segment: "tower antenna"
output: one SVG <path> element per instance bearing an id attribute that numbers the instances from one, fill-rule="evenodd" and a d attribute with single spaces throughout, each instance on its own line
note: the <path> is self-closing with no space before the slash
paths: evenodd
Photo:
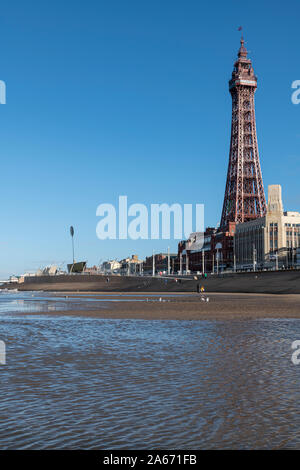
<path id="1" fill-rule="evenodd" d="M 241 33 L 241 40 L 243 40 L 243 30 L 242 26 L 239 26 L 238 31 L 242 32 Z"/>

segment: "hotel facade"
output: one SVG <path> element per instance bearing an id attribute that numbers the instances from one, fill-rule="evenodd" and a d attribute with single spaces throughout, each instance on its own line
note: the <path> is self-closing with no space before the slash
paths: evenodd
<path id="1" fill-rule="evenodd" d="M 300 264 L 300 213 L 295 211 L 284 211 L 282 200 L 282 191 L 280 185 L 270 185 L 268 188 L 268 202 L 266 216 L 257 219 L 236 225 L 236 229 L 234 239 L 234 250 L 237 269 L 244 269 L 254 267 L 258 269 L 274 267 L 282 267 L 289 268 Z"/>

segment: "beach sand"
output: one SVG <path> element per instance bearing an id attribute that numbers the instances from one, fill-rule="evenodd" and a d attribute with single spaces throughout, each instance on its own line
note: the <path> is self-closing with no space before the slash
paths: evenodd
<path id="1" fill-rule="evenodd" d="M 201 301 L 200 295 L 195 293 L 191 294 L 178 293 L 171 296 L 168 292 L 164 293 L 166 297 L 158 295 L 157 293 L 152 298 L 150 293 L 142 295 L 132 293 L 129 298 L 126 293 L 80 293 L 61 292 L 50 294 L 54 296 L 63 297 L 67 303 L 69 299 L 82 299 L 87 297 L 86 302 L 82 301 L 79 309 L 72 309 L 71 301 L 67 311 L 59 311 L 51 312 L 51 315 L 72 315 L 102 318 L 158 320 L 240 320 L 264 318 L 300 318 L 300 294 L 287 295 L 224 293 L 213 293 L 205 294 L 205 297 L 209 297 L 209 302 Z M 99 301 L 89 302 L 89 298 Z M 126 298 L 126 302 L 121 300 Z"/>

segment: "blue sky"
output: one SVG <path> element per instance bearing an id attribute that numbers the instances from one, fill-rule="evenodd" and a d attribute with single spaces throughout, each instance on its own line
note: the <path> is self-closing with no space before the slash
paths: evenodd
<path id="1" fill-rule="evenodd" d="M 259 148 L 265 188 L 270 184 L 282 184 L 285 209 L 300 210 L 299 175 L 300 148 L 300 107 L 291 103 L 291 83 L 300 78 L 299 61 L 299 23 L 300 7 L 298 1 L 252 1 L 250 9 L 248 2 L 234 1 L 201 2 L 197 0 L 158 0 L 16 1 L 2 2 L 0 16 L 0 77 L 7 85 L 7 105 L 0 105 L 1 173 L 0 276 L 32 270 L 49 263 L 69 261 L 72 253 L 69 226 L 74 224 L 76 259 L 87 259 L 90 265 L 111 257 L 121 258 L 134 253 L 144 256 L 155 251 L 166 251 L 168 245 L 176 252 L 177 241 L 100 241 L 96 236 L 96 208 L 101 202 L 116 203 L 119 195 L 128 195 L 128 203 L 205 203 L 205 225 L 215 225 L 220 220 L 229 154 L 231 104 L 228 83 L 239 45 L 238 25 L 243 25 L 246 43 L 258 80 L 256 111 Z"/>

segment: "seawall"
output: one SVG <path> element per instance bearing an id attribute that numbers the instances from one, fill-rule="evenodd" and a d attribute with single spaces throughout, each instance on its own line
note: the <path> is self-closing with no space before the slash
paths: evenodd
<path id="1" fill-rule="evenodd" d="M 3 284 L 0 288 L 16 288 L 21 291 L 42 291 L 117 292 L 193 292 L 197 291 L 197 284 L 203 285 L 207 292 L 263 293 L 276 294 L 300 294 L 300 270 L 289 271 L 265 272 L 216 275 L 209 275 L 206 279 L 200 278 L 196 280 L 192 278 L 178 278 L 177 282 L 172 278 L 123 276 L 79 275 L 42 276 L 25 278 L 25 282 L 20 284 Z"/>

